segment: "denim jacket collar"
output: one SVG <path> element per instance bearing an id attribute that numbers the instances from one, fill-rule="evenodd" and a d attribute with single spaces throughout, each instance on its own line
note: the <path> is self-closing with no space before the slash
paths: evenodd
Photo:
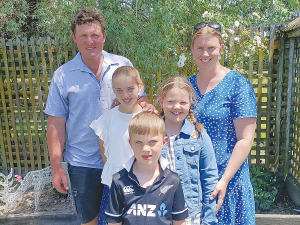
<path id="1" fill-rule="evenodd" d="M 183 121 L 183 125 L 181 129 L 180 133 L 183 133 L 189 135 L 190 137 L 195 130 L 195 124 L 194 126 L 191 122 L 186 119 Z"/>

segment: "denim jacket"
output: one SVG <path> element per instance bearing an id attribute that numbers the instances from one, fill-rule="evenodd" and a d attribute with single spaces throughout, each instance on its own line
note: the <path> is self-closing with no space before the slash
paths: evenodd
<path id="1" fill-rule="evenodd" d="M 218 181 L 218 173 L 215 155 L 210 137 L 208 135 L 205 129 L 201 133 L 196 130 L 195 126 L 186 119 L 185 118 L 181 131 L 176 137 L 174 143 L 174 147 L 176 171 L 180 178 L 185 198 L 186 203 L 189 209 L 189 216 L 193 216 L 201 212 L 201 224 L 217 224 L 216 212 L 216 197 L 214 200 L 210 200 L 210 196 L 214 189 Z M 167 151 L 167 147 L 162 149 L 162 156 L 166 158 Z"/>

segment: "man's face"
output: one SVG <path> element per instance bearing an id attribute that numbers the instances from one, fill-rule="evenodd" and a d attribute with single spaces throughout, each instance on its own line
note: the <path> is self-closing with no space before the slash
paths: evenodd
<path id="1" fill-rule="evenodd" d="M 92 62 L 101 58 L 102 52 L 106 36 L 106 33 L 103 34 L 100 24 L 97 22 L 92 22 L 94 23 L 89 23 L 80 25 L 76 25 L 76 28 L 75 35 L 72 31 L 72 36 L 73 40 L 77 45 L 79 51 L 80 51 L 82 59 L 85 63 L 88 62 Z"/>

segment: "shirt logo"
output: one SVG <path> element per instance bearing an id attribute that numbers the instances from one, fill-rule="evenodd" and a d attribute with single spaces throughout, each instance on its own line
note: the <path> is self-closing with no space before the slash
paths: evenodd
<path id="1" fill-rule="evenodd" d="M 144 204 L 132 204 L 130 208 L 127 212 L 127 214 L 131 214 L 131 212 L 133 216 L 140 216 L 155 217 L 156 215 L 156 214 L 152 212 L 156 209 L 156 205 Z"/>
<path id="2" fill-rule="evenodd" d="M 123 189 L 124 195 L 131 194 L 135 193 L 134 192 L 133 186 L 131 185 L 129 186 L 127 186 L 123 187 Z"/>
<path id="3" fill-rule="evenodd" d="M 167 185 L 167 186 L 160 188 L 160 192 L 159 196 L 162 194 L 164 194 L 170 189 L 174 186 L 172 185 Z"/>
<path id="4" fill-rule="evenodd" d="M 166 206 L 163 202 L 160 206 L 158 211 L 157 212 L 160 217 L 165 216 L 165 214 L 169 211 L 166 210 Z"/>

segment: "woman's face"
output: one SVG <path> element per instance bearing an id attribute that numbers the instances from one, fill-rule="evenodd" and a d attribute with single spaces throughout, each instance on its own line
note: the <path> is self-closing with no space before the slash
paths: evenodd
<path id="1" fill-rule="evenodd" d="M 195 39 L 194 43 L 195 44 L 191 46 L 191 50 L 194 56 L 194 58 L 195 62 L 199 69 L 206 69 L 215 67 L 218 63 L 219 61 L 218 57 L 219 55 L 222 51 L 224 47 L 224 44 L 220 44 L 220 43 L 219 39 L 215 36 L 211 35 L 203 35 Z"/>

